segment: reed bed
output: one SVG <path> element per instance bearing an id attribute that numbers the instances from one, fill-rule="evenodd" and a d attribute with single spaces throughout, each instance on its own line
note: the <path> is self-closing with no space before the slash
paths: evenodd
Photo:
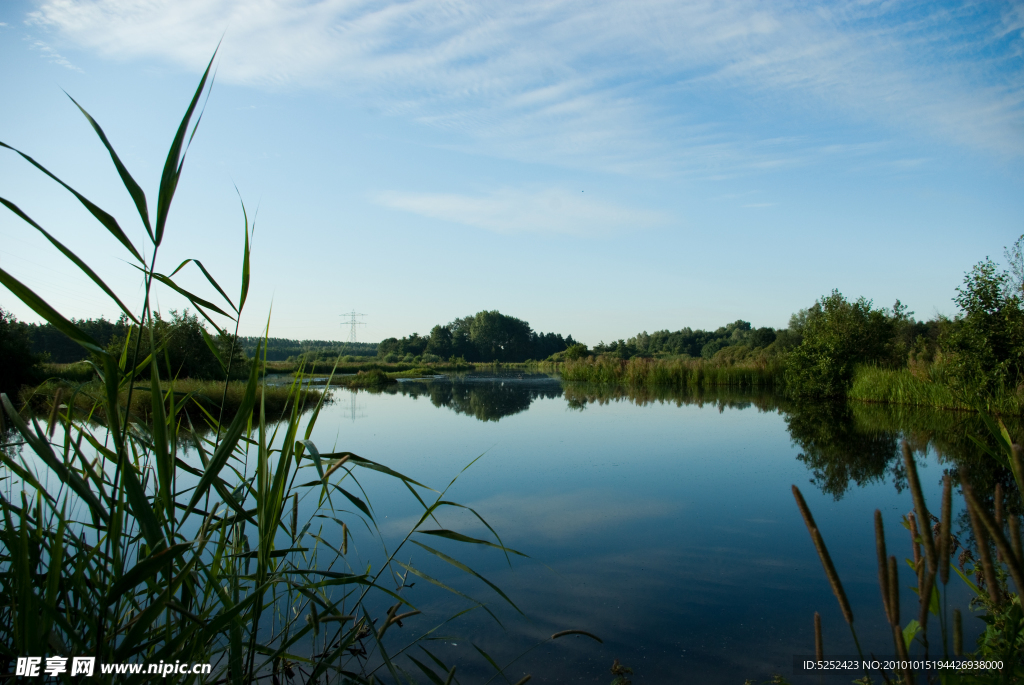
<path id="1" fill-rule="evenodd" d="M 694 389 L 716 387 L 759 388 L 781 388 L 784 383 L 783 366 L 775 361 L 762 361 L 729 365 L 719 365 L 704 359 L 666 360 L 643 358 L 624 360 L 604 356 L 564 362 L 559 365 L 559 370 L 564 380 L 603 384 L 621 384 L 637 387 L 663 386 Z"/>
<path id="2" fill-rule="evenodd" d="M 219 420 L 230 420 L 237 414 L 245 399 L 247 383 L 243 381 L 224 381 L 177 379 L 161 385 L 161 394 L 173 393 L 177 411 L 195 423 L 205 425 L 211 414 L 216 414 Z M 77 384 L 59 380 L 51 380 L 23 393 L 20 398 L 23 406 L 31 406 L 37 413 L 48 415 L 53 411 L 54 399 L 67 407 L 69 402 L 78 414 L 102 421 L 107 416 L 103 400 L 104 386 L 100 381 Z M 289 387 L 260 384 L 256 391 L 256 403 L 250 411 L 255 415 L 262 408 L 272 420 L 286 416 L 290 401 L 296 397 Z M 141 384 L 133 389 L 121 388 L 118 393 L 119 406 L 140 420 L 148 422 L 153 416 L 152 396 L 148 385 Z M 311 389 L 302 394 L 300 410 L 310 409 L 321 401 L 323 392 Z M 169 399 L 164 397 L 165 412 L 170 409 Z"/>
<path id="3" fill-rule="evenodd" d="M 434 655 L 432 639 L 457 631 L 455 620 L 469 612 L 519 611 L 511 598 L 456 557 L 465 548 L 490 552 L 509 564 L 520 553 L 505 546 L 480 513 L 447 500 L 447 487 L 435 490 L 374 461 L 346 451 L 321 451 L 310 438 L 326 396 L 297 380 L 284 389 L 285 420 L 275 423 L 268 405 L 275 392 L 259 381 L 261 364 L 251 364 L 246 382 L 222 385 L 168 380 L 160 362 L 167 356 L 151 334 L 128 340 L 119 354 L 110 351 L 1 267 L 0 283 L 36 313 L 93 355 L 101 378 L 96 384 L 56 388 L 49 417 L 35 417 L 32 402 L 22 414 L 5 394 L 0 394 L 0 463 L 5 469 L 0 505 L 0 662 L 9 668 L 17 657 L 95 657 L 94 683 L 153 683 L 152 674 L 113 674 L 101 668 L 107 664 L 208 664 L 212 670 L 202 681 L 246 685 L 256 682 L 409 683 L 413 673 L 433 683 L 453 684 L 457 668 Z M 112 159 L 149 239 L 143 250 L 137 249 L 115 218 L 60 181 L 125 249 L 124 257 L 141 271 L 145 296 L 139 312 L 131 310 L 85 262 L 5 197 L 0 202 L 50 243 L 88 277 L 142 330 L 152 330 L 154 289 L 165 286 L 184 296 L 222 334 L 238 327 L 249 292 L 251 228 L 245 214 L 239 295 L 233 299 L 198 261 L 188 259 L 168 274 L 157 271 L 170 207 L 195 125 L 189 126 L 209 80 L 212 58 L 170 146 L 152 216 L 146 196 L 121 162 L 99 125 L 82 109 Z M 403 538 L 386 542 L 360 477 L 383 478 L 414 498 L 421 511 Z M 446 564 L 487 587 L 488 603 L 426 574 L 422 560 Z M 453 615 L 441 616 L 416 608 L 426 586 L 446 589 L 458 604 Z M 441 526 L 448 511 L 471 515 L 488 530 L 482 540 Z M 193 261 L 215 296 L 198 297 L 173 278 Z M 216 406 L 203 414 L 210 432 L 190 430 L 186 406 L 220 391 Z M 511 682 L 493 658 L 478 648 L 473 655 Z M 567 630 L 538 641 L 538 645 L 570 634 L 597 637 L 583 630 Z M 89 387 L 90 417 L 74 411 Z M 231 377 L 233 354 L 224 359 L 215 351 L 225 377 Z M 55 176 L 32 158 L 0 143 L 55 180 Z"/>
<path id="4" fill-rule="evenodd" d="M 850 399 L 867 402 L 879 402 L 898 405 L 935 407 L 941 409 L 963 411 L 977 411 L 979 401 L 983 403 L 981 408 L 994 415 L 1024 415 L 1024 399 L 1019 392 L 1002 392 L 994 397 L 983 400 L 977 397 L 967 397 L 955 390 L 937 365 L 914 369 L 909 368 L 893 369 L 864 364 L 856 369 L 848 395 Z"/>

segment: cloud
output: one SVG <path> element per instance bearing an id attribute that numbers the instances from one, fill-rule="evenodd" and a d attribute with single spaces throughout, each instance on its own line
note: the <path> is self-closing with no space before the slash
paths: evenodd
<path id="1" fill-rule="evenodd" d="M 623 207 L 607 201 L 587 196 L 585 192 L 560 189 L 528 190 L 504 188 L 485 195 L 475 195 L 386 191 L 373 198 L 380 205 L 424 216 L 501 233 L 557 233 L 581 236 L 605 235 L 620 232 L 647 228 L 665 223 L 669 220 L 668 216 L 658 212 Z"/>
<path id="2" fill-rule="evenodd" d="M 40 53 L 48 62 L 59 65 L 74 71 L 82 72 L 82 69 L 73 64 L 50 46 L 43 42 L 37 40 L 31 42 L 31 49 Z"/>
<path id="3" fill-rule="evenodd" d="M 263 88 L 336 87 L 383 112 L 467 136 L 474 148 L 521 160 L 627 173 L 725 175 L 816 162 L 809 150 L 823 147 L 814 135 L 787 140 L 772 154 L 760 141 L 793 131 L 795 119 L 827 128 L 836 122 L 861 123 L 900 133 L 913 132 L 1004 155 L 1024 156 L 1024 79 L 1020 62 L 1024 9 L 976 4 L 939 7 L 927 2 L 888 3 L 851 1 L 819 6 L 799 2 L 626 0 L 413 0 L 376 3 L 354 0 L 43 0 L 29 20 L 83 46 L 113 57 L 159 57 L 198 71 L 224 33 L 219 78 Z"/>

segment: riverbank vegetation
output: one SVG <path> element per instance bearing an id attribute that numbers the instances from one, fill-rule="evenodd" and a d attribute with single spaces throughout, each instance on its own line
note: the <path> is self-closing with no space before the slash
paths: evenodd
<path id="1" fill-rule="evenodd" d="M 810 399 L 849 399 L 973 411 L 980 409 L 998 415 L 1024 414 L 1024 269 L 1024 236 L 1006 251 L 1011 270 L 1001 270 L 988 258 L 969 271 L 953 299 L 961 313 L 951 319 L 939 316 L 929 321 L 918 321 L 898 299 L 892 309 L 878 308 L 866 298 L 850 300 L 836 290 L 793 315 L 787 329 L 753 328 L 748 322 L 738 321 L 711 332 L 686 328 L 674 332 L 660 331 L 586 349 L 581 345 L 572 346 L 551 358 L 565 379 L 595 383 L 622 383 L 639 387 L 663 384 L 681 388 L 723 385 L 771 387 L 792 397 Z"/>
<path id="2" fill-rule="evenodd" d="M 173 394 L 175 408 L 182 418 L 188 418 L 196 427 L 204 429 L 209 419 L 215 418 L 219 421 L 233 419 L 244 404 L 246 385 L 244 381 L 220 381 L 185 378 L 166 381 L 161 385 L 161 392 L 165 396 L 164 403 L 170 406 L 170 398 Z M 75 416 L 89 420 L 106 421 L 106 409 L 103 399 L 105 387 L 101 381 L 93 380 L 83 383 L 73 383 L 62 380 L 48 380 L 33 388 L 25 387 L 19 399 L 22 407 L 30 407 L 39 415 L 53 415 L 55 405 L 63 412 L 71 411 Z M 257 388 L 255 402 L 250 410 L 254 415 L 261 411 L 273 422 L 286 418 L 292 401 L 300 401 L 299 410 L 310 409 L 322 400 L 323 391 L 309 389 L 297 397 L 289 385 L 262 384 Z M 118 401 L 121 408 L 141 422 L 150 422 L 153 418 L 153 402 L 149 385 L 142 384 L 132 389 L 122 387 L 118 393 Z"/>

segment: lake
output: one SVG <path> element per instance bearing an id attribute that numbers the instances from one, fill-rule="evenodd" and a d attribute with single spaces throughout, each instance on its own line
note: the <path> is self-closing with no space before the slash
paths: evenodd
<path id="1" fill-rule="evenodd" d="M 666 391 L 636 394 L 623 390 L 570 385 L 548 375 L 496 370 L 401 382 L 378 392 L 335 389 L 311 436 L 322 452 L 347 450 L 384 464 L 439 490 L 459 476 L 444 498 L 472 507 L 493 526 L 505 544 L 530 556 L 507 562 L 500 551 L 420 535 L 417 540 L 458 558 L 502 589 L 525 614 L 521 616 L 487 585 L 413 546 L 404 547 L 402 561 L 487 603 L 505 630 L 479 609 L 438 630 L 428 650 L 458 666 L 462 682 L 483 682 L 494 672 L 473 645 L 502 665 L 526 651 L 507 671 L 508 683 L 532 673 L 533 682 L 610 682 L 613 659 L 634 669 L 634 682 L 743 683 L 747 678 L 761 683 L 778 672 L 794 683 L 851 682 L 860 672 L 827 677 L 794 673 L 794 655 L 814 655 L 813 614 L 821 612 L 826 657 L 857 654 L 790 489 L 799 486 L 817 521 L 848 594 L 864 654 L 893 655 L 892 639 L 880 600 L 872 516 L 876 508 L 883 512 L 889 552 L 901 560 L 912 555 L 901 517 L 913 509 L 898 449 L 905 437 L 915 450 L 929 508 L 938 513 L 942 476 L 952 457 L 975 458 L 965 434 L 985 431 L 973 416 L 865 405 L 797 406 L 773 395 L 730 392 L 683 395 Z M 408 491 L 383 478 L 361 477 L 385 541 L 393 548 L 423 510 Z M 404 631 L 426 630 L 431 616 L 451 615 L 471 604 L 410 575 L 418 583 L 407 595 L 425 614 L 409 620 Z M 917 616 L 916 577 L 900 564 L 902 623 Z M 446 510 L 438 522 L 478 538 L 489 535 L 466 511 Z M 352 552 L 372 561 L 379 545 L 347 518 L 354 533 Z M 949 607 L 966 607 L 969 594 L 954 573 L 949 585 Z M 973 645 L 982 622 L 964 611 L 965 647 Z M 587 630 L 604 643 L 573 635 L 535 646 L 553 633 L 568 629 Z M 962 503 L 955 495 L 953 531 L 966 540 Z M 932 619 L 930 635 L 936 644 L 939 625 Z"/>

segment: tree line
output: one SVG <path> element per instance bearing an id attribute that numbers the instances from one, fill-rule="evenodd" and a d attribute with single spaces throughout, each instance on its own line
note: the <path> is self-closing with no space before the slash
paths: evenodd
<path id="1" fill-rule="evenodd" d="M 553 333 L 534 332 L 527 321 L 493 311 L 479 311 L 474 315 L 458 318 L 445 325 L 435 325 L 428 336 L 421 336 L 416 332 L 401 338 L 387 338 L 378 344 L 377 354 L 380 359 L 389 362 L 419 358 L 425 361 L 435 361 L 460 358 L 470 362 L 522 362 L 530 360 L 543 360 L 576 344 L 572 337 Z"/>

